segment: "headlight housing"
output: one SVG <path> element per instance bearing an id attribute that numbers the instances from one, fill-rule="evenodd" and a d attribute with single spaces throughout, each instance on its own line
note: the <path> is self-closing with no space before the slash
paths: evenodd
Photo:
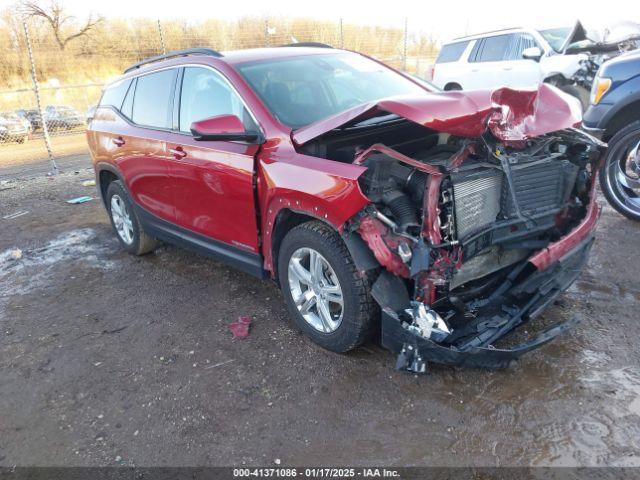
<path id="1" fill-rule="evenodd" d="M 606 77 L 599 77 L 599 76 L 595 78 L 592 86 L 590 98 L 590 103 L 593 105 L 597 105 L 601 99 L 606 93 L 610 88 L 612 83 L 611 79 Z"/>

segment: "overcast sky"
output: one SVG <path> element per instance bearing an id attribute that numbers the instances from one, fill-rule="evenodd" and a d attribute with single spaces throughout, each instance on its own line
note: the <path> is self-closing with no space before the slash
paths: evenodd
<path id="1" fill-rule="evenodd" d="M 243 15 L 296 16 L 338 20 L 341 16 L 347 22 L 376 25 L 403 25 L 404 18 L 408 17 L 410 30 L 430 32 L 437 38 L 444 40 L 457 36 L 495 29 L 518 26 L 549 27 L 571 25 L 578 17 L 586 27 L 601 28 L 618 21 L 629 20 L 640 22 L 640 9 L 636 0 L 580 1 L 545 0 L 513 0 L 509 1 L 455 0 L 440 1 L 424 0 L 351 1 L 347 0 L 244 0 L 237 2 L 222 0 L 181 0 L 177 1 L 159 0 L 60 0 L 75 16 L 82 17 L 91 12 L 98 13 L 106 17 L 141 17 L 165 19 L 185 19 L 194 22 L 206 17 L 232 19 Z M 14 0 L 0 0 L 0 5 L 5 6 L 12 4 Z M 49 0 L 41 0 L 45 5 Z"/>

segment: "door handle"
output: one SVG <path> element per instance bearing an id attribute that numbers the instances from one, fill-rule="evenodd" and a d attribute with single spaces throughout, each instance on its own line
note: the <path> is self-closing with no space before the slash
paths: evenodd
<path id="1" fill-rule="evenodd" d="M 117 138 L 112 139 L 112 141 L 116 146 L 120 147 L 126 144 L 125 140 L 121 137 L 119 137 Z"/>
<path id="2" fill-rule="evenodd" d="M 513 69 L 513 67 L 503 67 L 503 70 L 508 71 Z"/>
<path id="3" fill-rule="evenodd" d="M 177 159 L 181 159 L 185 157 L 187 155 L 185 151 L 180 147 L 175 147 L 177 148 L 173 148 L 169 149 L 169 152 Z"/>

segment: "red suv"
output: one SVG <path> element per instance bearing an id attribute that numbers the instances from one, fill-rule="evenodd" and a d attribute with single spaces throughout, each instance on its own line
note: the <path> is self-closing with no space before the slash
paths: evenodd
<path id="1" fill-rule="evenodd" d="M 549 327 L 519 345 L 503 347 L 496 343 L 519 326 L 532 320 L 577 278 L 587 258 L 599 212 L 594 196 L 594 176 L 605 145 L 579 130 L 580 112 L 575 100 L 548 85 L 529 91 L 432 92 L 426 84 L 363 55 L 313 43 L 283 47 L 222 53 L 206 49 L 187 50 L 145 60 L 128 68 L 120 79 L 108 85 L 88 127 L 88 139 L 103 200 L 122 246 L 136 256 L 152 251 L 159 240 L 194 249 L 257 276 L 274 278 L 281 288 L 289 311 L 297 326 L 323 347 L 340 353 L 355 348 L 377 331 L 384 346 L 398 353 L 397 368 L 422 373 L 428 362 L 502 368 L 524 353 L 551 340 L 574 323 L 575 319 Z"/>

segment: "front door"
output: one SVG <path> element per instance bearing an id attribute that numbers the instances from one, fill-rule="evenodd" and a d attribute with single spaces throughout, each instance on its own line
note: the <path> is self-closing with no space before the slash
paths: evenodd
<path id="1" fill-rule="evenodd" d="M 242 142 L 212 141 L 196 141 L 190 133 L 190 123 L 211 117 L 226 114 L 236 115 L 244 122 L 247 129 L 257 130 L 255 123 L 238 94 L 221 74 L 210 67 L 194 67 L 183 68 L 181 86 L 175 95 L 179 95 L 178 117 L 173 126 L 178 128 L 167 139 L 167 147 L 170 158 L 170 173 L 175 201 L 177 225 L 200 235 L 219 241 L 248 252 L 258 253 L 258 242 L 256 209 L 254 193 L 254 159 L 259 146 Z"/>

